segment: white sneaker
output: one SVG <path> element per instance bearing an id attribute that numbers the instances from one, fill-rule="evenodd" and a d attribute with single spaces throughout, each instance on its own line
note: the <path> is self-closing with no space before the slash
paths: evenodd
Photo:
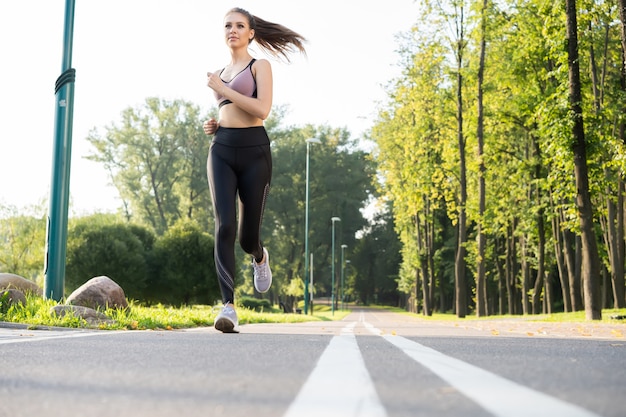
<path id="1" fill-rule="evenodd" d="M 215 329 L 224 333 L 239 333 L 238 318 L 235 309 L 229 305 L 225 305 L 215 319 L 214 324 Z"/>
<path id="2" fill-rule="evenodd" d="M 272 281 L 272 275 L 269 264 L 269 255 L 267 250 L 263 247 L 264 259 L 263 264 L 258 264 L 253 258 L 254 278 L 254 285 L 256 290 L 260 293 L 264 293 L 268 291 L 271 285 Z"/>

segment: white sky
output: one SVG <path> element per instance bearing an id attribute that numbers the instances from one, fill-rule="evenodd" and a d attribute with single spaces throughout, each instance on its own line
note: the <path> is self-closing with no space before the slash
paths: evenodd
<path id="1" fill-rule="evenodd" d="M 102 166 L 83 158 L 92 151 L 85 139 L 91 129 L 96 128 L 104 134 L 104 127 L 119 122 L 122 109 L 143 105 L 147 96 L 190 101 L 207 110 L 215 104 L 206 84 L 206 73 L 227 65 L 229 55 L 222 36 L 222 21 L 227 10 L 234 6 L 242 7 L 267 20 L 282 24 L 300 33 L 308 39 L 307 58 L 295 57 L 290 65 L 272 60 L 274 79 L 274 104 L 287 104 L 290 109 L 285 121 L 287 125 L 322 124 L 347 128 L 356 138 L 371 126 L 379 102 L 385 99 L 384 84 L 399 74 L 395 35 L 409 30 L 416 18 L 417 6 L 413 0 L 236 0 L 76 0 L 72 65 L 76 70 L 70 190 L 70 215 L 115 210 L 121 205 L 116 190 L 112 187 Z M 65 0 L 0 0 L 0 204 L 24 208 L 45 201 L 46 210 L 50 190 L 55 108 L 54 82 L 61 73 L 65 8 Z"/>

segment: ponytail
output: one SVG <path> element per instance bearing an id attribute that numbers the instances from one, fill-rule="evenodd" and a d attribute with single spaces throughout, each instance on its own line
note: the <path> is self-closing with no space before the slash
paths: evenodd
<path id="1" fill-rule="evenodd" d="M 299 52 L 306 55 L 306 51 L 304 47 L 306 40 L 303 36 L 282 25 L 266 21 L 258 17 L 253 15 L 246 10 L 238 7 L 230 10 L 228 13 L 240 13 L 247 17 L 251 29 L 255 31 L 254 39 L 262 49 L 274 57 L 284 57 L 289 63 L 289 54 Z"/>

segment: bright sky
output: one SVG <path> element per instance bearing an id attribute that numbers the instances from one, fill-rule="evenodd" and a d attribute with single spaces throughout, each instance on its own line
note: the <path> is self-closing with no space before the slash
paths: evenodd
<path id="1" fill-rule="evenodd" d="M 83 158 L 92 151 L 85 138 L 92 128 L 104 133 L 104 127 L 119 122 L 122 110 L 143 105 L 147 97 L 187 100 L 207 110 L 215 104 L 206 84 L 206 72 L 221 68 L 228 63 L 229 55 L 222 36 L 223 16 L 232 7 L 242 7 L 263 19 L 282 24 L 300 33 L 308 39 L 307 58 L 296 56 L 290 65 L 272 60 L 274 79 L 274 104 L 287 104 L 290 109 L 285 121 L 288 125 L 323 124 L 346 128 L 357 138 L 371 126 L 379 102 L 385 100 L 384 84 L 399 74 L 396 34 L 409 30 L 418 15 L 415 0 L 264 0 L 217 1 L 209 0 L 76 0 L 72 65 L 76 70 L 70 190 L 70 215 L 116 210 L 121 204 L 102 166 Z M 0 5 L 0 81 L 0 204 L 23 208 L 45 201 L 46 211 L 50 190 L 55 108 L 54 84 L 61 71 L 66 0 L 1 0 Z"/>

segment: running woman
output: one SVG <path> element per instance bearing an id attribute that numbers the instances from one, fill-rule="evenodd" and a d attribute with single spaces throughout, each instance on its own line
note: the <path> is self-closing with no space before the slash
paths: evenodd
<path id="1" fill-rule="evenodd" d="M 211 191 L 215 218 L 215 260 L 220 289 L 224 306 L 215 321 L 215 329 L 225 333 L 239 333 L 239 325 L 234 303 L 235 251 L 235 240 L 238 232 L 240 248 L 253 257 L 254 285 L 258 292 L 264 293 L 269 290 L 272 280 L 268 250 L 261 244 L 260 233 L 263 213 L 272 175 L 272 162 L 269 138 L 262 122 L 268 117 L 272 105 L 273 83 L 271 66 L 269 60 L 252 58 L 248 48 L 253 39 L 265 51 L 274 57 L 283 57 L 289 62 L 288 54 L 299 51 L 306 54 L 304 46 L 305 38 L 284 26 L 266 21 L 240 8 L 233 8 L 224 16 L 224 38 L 231 55 L 231 62 L 221 70 L 207 73 L 207 85 L 213 92 L 219 108 L 219 120 L 211 119 L 204 122 L 203 128 L 206 135 L 214 135 L 210 147 L 207 164 L 209 186 Z M 237 227 L 236 208 L 237 197 L 239 201 L 239 218 Z"/>

